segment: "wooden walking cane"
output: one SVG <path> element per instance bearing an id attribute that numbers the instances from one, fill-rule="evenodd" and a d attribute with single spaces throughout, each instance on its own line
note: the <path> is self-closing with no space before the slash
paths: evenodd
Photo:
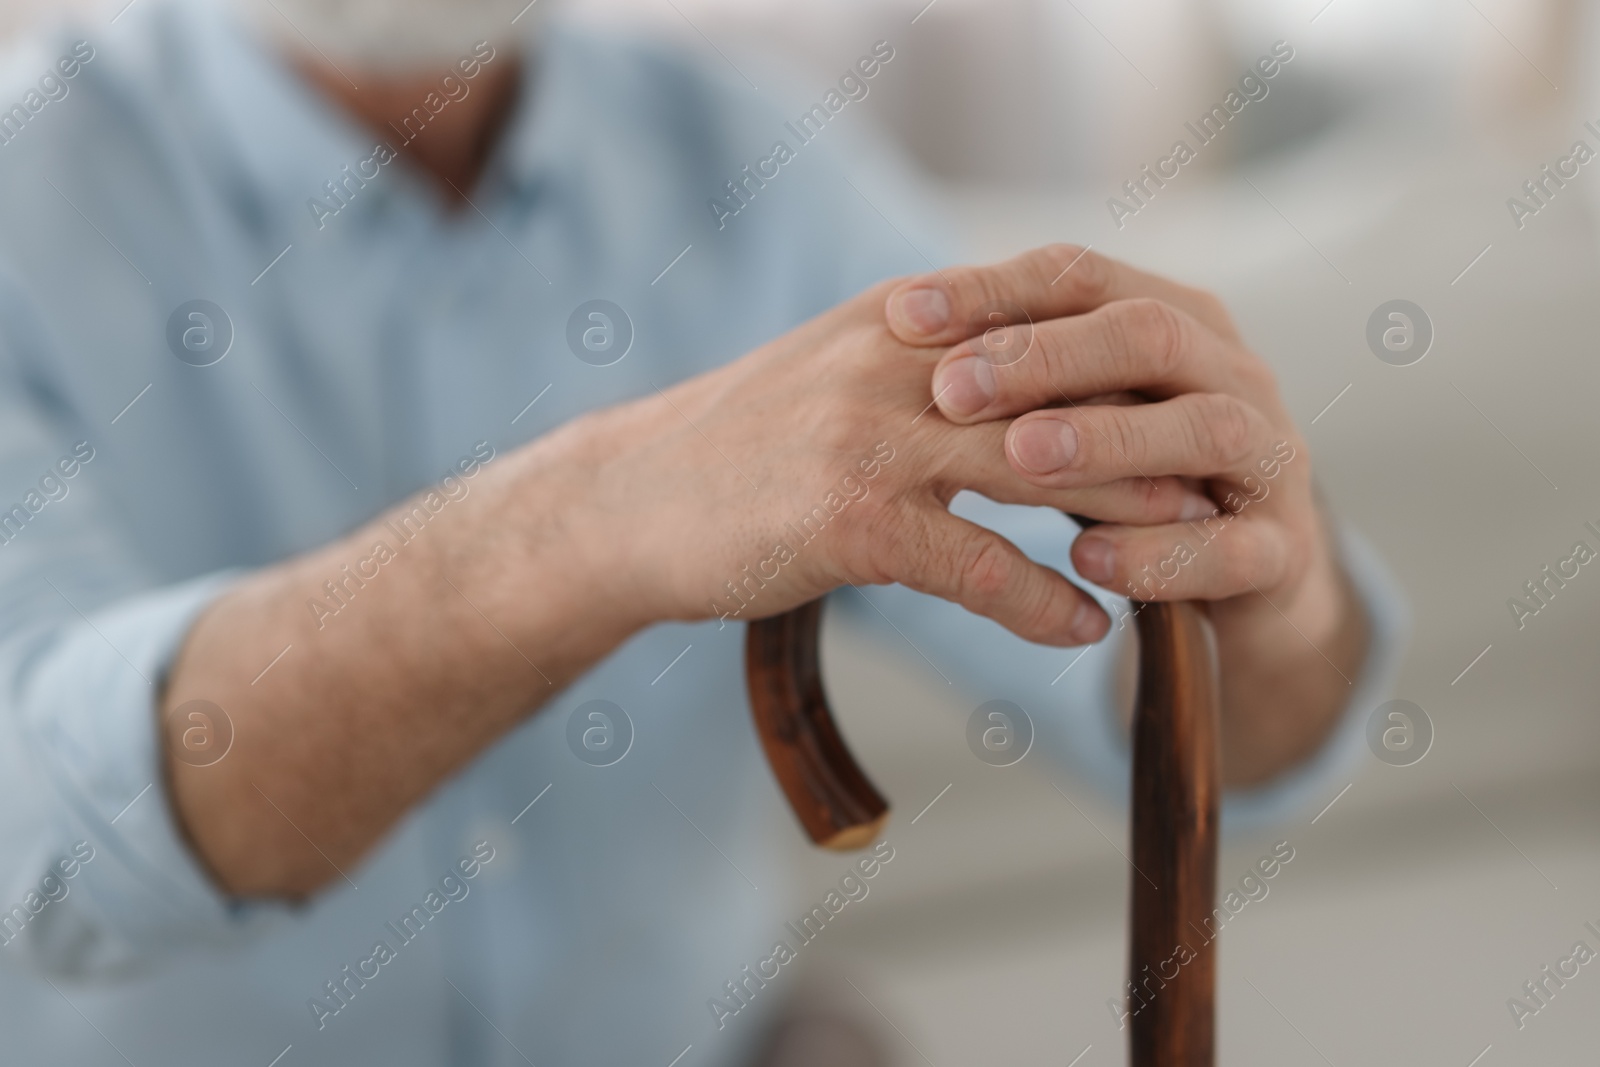
<path id="1" fill-rule="evenodd" d="M 1132 1067 L 1213 1067 L 1215 956 L 1206 932 L 1215 898 L 1219 780 L 1218 684 L 1209 622 L 1195 603 L 1143 603 L 1134 615 L 1141 648 L 1134 722 L 1131 815 L 1132 854 L 1128 1018 Z M 818 652 L 821 600 L 749 625 L 746 649 L 747 680 L 756 727 L 778 782 L 805 831 L 821 847 L 839 850 L 857 849 L 874 841 L 888 817 L 888 804 L 857 764 L 837 729 L 823 690 Z"/>

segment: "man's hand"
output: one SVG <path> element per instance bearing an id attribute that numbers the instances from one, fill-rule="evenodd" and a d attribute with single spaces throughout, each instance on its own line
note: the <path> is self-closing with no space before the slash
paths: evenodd
<path id="1" fill-rule="evenodd" d="M 616 562 L 601 568 L 607 600 L 637 612 L 637 626 L 665 618 L 760 617 L 784 611 L 842 585 L 897 583 L 959 603 L 1036 642 L 1064 645 L 1097 641 L 1110 624 L 1095 602 L 1056 572 L 1030 561 L 1003 537 L 948 513 L 947 505 L 959 490 L 972 489 L 1000 502 L 1050 506 L 1116 523 L 1161 527 L 1211 513 L 1210 501 L 1176 477 L 1147 477 L 1131 467 L 1114 476 L 1052 482 L 1017 468 L 1006 456 L 1007 420 L 991 418 L 949 420 L 933 409 L 930 384 L 939 353 L 895 337 L 884 320 L 887 282 L 727 366 L 624 406 L 595 413 L 561 430 L 549 443 L 567 480 L 574 539 Z M 1028 299 L 1026 280 L 994 270 L 972 272 L 998 292 L 1019 284 L 1019 298 Z M 1009 415 L 1061 399 L 1054 394 L 1008 406 Z"/>
<path id="2" fill-rule="evenodd" d="M 993 267 L 956 269 L 903 282 L 889 296 L 887 317 L 897 338 L 940 351 L 932 387 L 942 416 L 960 427 L 1005 426 L 1004 452 L 1016 475 L 1039 489 L 1070 490 L 1175 478 L 1202 488 L 1216 504 L 1201 521 L 1117 521 L 1079 536 L 1071 556 L 1082 577 L 1136 600 L 1208 600 L 1218 636 L 1224 691 L 1224 772 L 1231 784 L 1259 783 L 1314 751 L 1343 707 L 1365 651 L 1365 622 L 1331 546 L 1328 530 L 1316 504 L 1307 449 L 1282 404 L 1269 368 L 1241 342 L 1226 311 L 1215 298 L 1073 247 L 1053 245 Z M 1002 301 L 1014 305 L 1023 320 L 974 337 L 973 320 Z"/>

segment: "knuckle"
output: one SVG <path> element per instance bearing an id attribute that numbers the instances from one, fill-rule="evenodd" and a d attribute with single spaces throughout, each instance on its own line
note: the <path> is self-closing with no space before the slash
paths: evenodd
<path id="1" fill-rule="evenodd" d="M 1116 454 L 1119 465 L 1138 464 L 1139 460 L 1147 456 L 1149 443 L 1147 433 L 1141 421 L 1132 414 L 1138 409 L 1108 406 L 1103 419 L 1103 429 L 1107 441 Z"/>
<path id="2" fill-rule="evenodd" d="M 1193 411 L 1192 428 L 1199 443 L 1196 451 L 1211 461 L 1229 467 L 1244 458 L 1250 444 L 1253 421 L 1244 404 L 1233 397 L 1210 393 L 1197 403 Z"/>
<path id="3" fill-rule="evenodd" d="M 1083 247 L 1069 242 L 1051 242 L 1041 247 L 1036 254 L 1046 269 L 1053 269 L 1057 273 L 1064 269 L 1083 253 Z"/>
<path id="4" fill-rule="evenodd" d="M 902 581 L 920 588 L 924 577 L 917 564 L 929 558 L 930 548 L 926 532 L 914 523 L 909 523 L 893 508 L 879 505 L 865 510 L 856 519 L 855 536 L 845 550 L 847 568 L 860 579 L 869 582 Z"/>
<path id="5" fill-rule="evenodd" d="M 844 517 L 850 530 L 868 544 L 889 544 L 894 539 L 897 518 L 893 504 L 882 499 L 888 489 L 882 491 L 867 491 L 847 509 Z"/>
<path id="6" fill-rule="evenodd" d="M 1009 583 L 1014 560 L 996 537 L 975 536 L 963 547 L 960 565 L 960 580 L 963 593 L 977 602 L 991 601 L 1003 594 Z"/>
<path id="7" fill-rule="evenodd" d="M 831 473 L 833 468 L 851 462 L 852 450 L 859 447 L 861 436 L 859 428 L 870 412 L 863 410 L 855 410 L 853 405 L 846 405 L 850 410 L 841 411 L 838 417 L 829 417 L 816 420 L 807 430 L 806 448 L 815 456 L 818 469 Z"/>
<path id="8" fill-rule="evenodd" d="M 1046 285 L 1067 287 L 1069 294 L 1076 296 L 1081 303 L 1097 304 L 1111 287 L 1111 269 L 1107 260 L 1082 246 L 1068 243 L 1054 243 L 1042 249 L 1041 265 L 1047 273 L 1043 280 Z"/>
<path id="9" fill-rule="evenodd" d="M 989 278 L 990 272 L 979 267 L 964 266 L 946 270 L 944 274 L 948 279 L 952 300 L 959 314 L 961 307 L 974 307 L 988 299 L 992 287 Z"/>
<path id="10" fill-rule="evenodd" d="M 1051 595 L 1051 590 L 1046 586 L 1031 591 L 1026 605 L 1022 608 L 1018 621 L 1018 627 L 1023 633 L 1042 634 L 1058 631 L 1063 623 L 1063 606 L 1059 599 Z M 1075 610 L 1072 606 L 1064 610 Z"/>
<path id="11" fill-rule="evenodd" d="M 1098 299 L 1113 291 L 1114 286 L 1115 268 L 1113 262 L 1101 254 L 1086 249 L 1077 254 L 1081 256 L 1072 272 L 1080 275 L 1079 284 L 1083 293 Z"/>
<path id="12" fill-rule="evenodd" d="M 978 313 L 992 309 L 990 305 L 1012 302 L 1007 298 L 1017 290 L 1015 273 L 1001 265 L 985 267 L 963 267 L 944 272 L 949 276 L 957 316 L 966 315 L 970 317 L 964 324 L 968 330 L 990 325 L 995 321 Z"/>
<path id="13" fill-rule="evenodd" d="M 1190 327 L 1187 320 L 1168 304 L 1154 298 L 1138 298 L 1114 303 L 1111 322 L 1127 352 L 1138 357 L 1150 372 L 1163 379 L 1175 374 L 1182 365 L 1190 347 Z"/>
<path id="14" fill-rule="evenodd" d="M 984 317 L 987 321 L 975 319 L 970 326 L 977 333 L 959 349 L 962 353 L 979 356 L 996 372 L 996 387 L 1002 397 L 1015 386 L 1009 379 L 1018 374 L 1027 375 L 1034 372 L 1032 368 L 1018 369 L 1018 365 L 1028 360 L 1040 346 L 1033 323 L 1023 315 L 1015 316 L 1006 311 L 990 310 Z"/>

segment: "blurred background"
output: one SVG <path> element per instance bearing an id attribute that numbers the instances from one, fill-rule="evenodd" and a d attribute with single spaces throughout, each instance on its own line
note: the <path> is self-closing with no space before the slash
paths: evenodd
<path id="1" fill-rule="evenodd" d="M 1506 202 L 1580 139 L 1599 149 L 1600 10 L 1577 0 L 823 0 L 568 0 L 573 15 L 675 36 L 760 76 L 774 54 L 818 94 L 875 39 L 892 41 L 897 60 L 849 116 L 858 134 L 902 152 L 929 187 L 935 209 L 975 258 L 989 260 L 1052 240 L 1071 240 L 1217 291 L 1279 375 L 1336 509 L 1376 545 L 1406 588 L 1415 630 L 1397 693 L 1430 717 L 1435 742 L 1420 763 L 1397 768 L 1370 757 L 1337 789 L 1278 828 L 1229 837 L 1219 875 L 1231 883 L 1282 839 L 1296 858 L 1224 932 L 1220 959 L 1220 1063 L 1236 1065 L 1395 1063 L 1456 1067 L 1595 1062 L 1600 1034 L 1600 967 L 1588 968 L 1519 1031 L 1506 1002 L 1600 921 L 1600 657 L 1594 653 L 1600 580 L 1587 569 L 1521 630 L 1506 602 L 1600 523 L 1600 300 L 1595 225 L 1600 163 L 1585 167 L 1519 228 Z M 908 649 L 874 646 L 836 625 L 825 642 L 830 682 L 853 746 L 897 805 L 896 862 L 803 959 L 814 980 L 900 1064 L 1106 1065 L 1124 1062 L 1123 1035 L 1107 1005 L 1122 983 L 1128 874 L 1124 807 L 1032 760 L 1002 770 L 976 760 L 963 740 L 967 715 L 983 695 L 952 691 Z M 1295 58 L 1219 137 L 1119 228 L 1106 204 L 1144 164 L 1155 163 L 1278 40 Z M 1435 332 L 1427 357 L 1403 368 L 1379 360 L 1365 341 L 1369 315 L 1393 298 L 1420 305 Z M 792 826 L 773 827 L 794 838 L 795 878 L 818 897 L 844 871 L 841 858 L 804 851 Z M 1 9 L 8 34 L 62 2 L 8 2 Z"/>

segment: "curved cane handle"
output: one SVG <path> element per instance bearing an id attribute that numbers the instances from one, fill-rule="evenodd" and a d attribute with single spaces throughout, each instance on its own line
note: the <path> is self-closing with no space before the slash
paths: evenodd
<path id="1" fill-rule="evenodd" d="M 771 767 L 797 818 L 815 844 L 835 851 L 863 848 L 876 838 L 888 816 L 888 804 L 859 767 L 840 735 L 823 691 L 818 650 L 822 601 L 816 600 L 783 614 L 749 624 L 746 645 L 746 676 L 755 725 Z"/>
<path id="2" fill-rule="evenodd" d="M 1135 616 L 1141 644 L 1133 739 L 1132 858 L 1128 1013 L 1132 1067 L 1209 1067 L 1213 1064 L 1215 955 L 1213 951 L 1219 779 L 1218 682 L 1208 620 L 1193 603 L 1146 603 Z M 843 851 L 863 847 L 875 839 L 887 819 L 888 805 L 857 764 L 838 732 L 822 688 L 818 648 L 821 602 L 816 600 L 784 614 L 749 624 L 746 649 L 747 682 L 758 735 L 784 794 L 813 843 Z"/>

